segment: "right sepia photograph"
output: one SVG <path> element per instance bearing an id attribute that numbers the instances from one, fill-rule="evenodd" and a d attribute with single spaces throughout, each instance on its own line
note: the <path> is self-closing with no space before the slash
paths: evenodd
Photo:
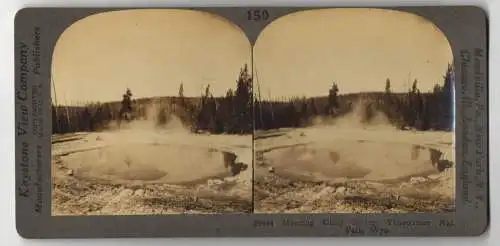
<path id="1" fill-rule="evenodd" d="M 360 9 L 328 9 L 301 11 L 284 16 L 269 24 L 261 33 L 253 49 L 254 135 L 254 212 L 259 213 L 370 213 L 449 212 L 455 210 L 454 89 L 453 54 L 449 43 L 444 33 L 431 22 L 417 15 L 391 10 L 358 8 Z"/>

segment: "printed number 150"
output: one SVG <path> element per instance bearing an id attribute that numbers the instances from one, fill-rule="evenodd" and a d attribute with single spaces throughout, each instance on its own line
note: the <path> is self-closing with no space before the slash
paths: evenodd
<path id="1" fill-rule="evenodd" d="M 251 21 L 263 21 L 268 20 L 270 16 L 268 10 L 251 10 L 247 11 L 247 19 Z"/>

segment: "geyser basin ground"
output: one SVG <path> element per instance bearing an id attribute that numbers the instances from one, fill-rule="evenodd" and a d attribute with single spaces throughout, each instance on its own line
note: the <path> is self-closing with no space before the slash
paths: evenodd
<path id="1" fill-rule="evenodd" d="M 195 135 L 176 130 L 166 131 L 141 130 L 134 129 L 93 133 L 84 133 L 52 136 L 52 215 L 111 215 L 201 213 L 249 213 L 252 208 L 252 170 L 247 163 L 251 163 L 252 149 L 251 136 L 211 135 Z"/>
<path id="2" fill-rule="evenodd" d="M 393 180 L 408 179 L 413 176 L 425 176 L 439 173 L 445 168 L 453 167 L 453 154 L 451 144 L 438 139 L 431 143 L 429 136 L 411 132 L 406 132 L 367 130 L 347 131 L 324 128 L 322 129 L 305 129 L 297 131 L 282 131 L 282 135 L 267 133 L 267 139 L 265 134 L 257 135 L 256 147 L 259 158 L 259 164 L 272 167 L 275 172 L 301 179 L 316 181 L 330 181 L 350 179 L 355 180 L 388 181 Z"/>
<path id="3" fill-rule="evenodd" d="M 455 172 L 452 133 L 399 131 L 387 128 L 378 129 L 374 128 L 316 127 L 303 129 L 284 129 L 256 133 L 256 154 L 254 190 L 255 211 L 266 213 L 325 213 L 368 213 L 387 212 L 391 213 L 408 212 L 438 212 L 453 211 L 455 204 Z"/>
<path id="4" fill-rule="evenodd" d="M 288 175 L 318 181 L 331 181 L 342 179 L 385 181 L 404 179 L 408 179 L 413 176 L 421 176 L 439 173 L 438 167 L 440 159 L 432 159 L 438 157 L 441 150 L 419 145 L 412 145 L 401 143 L 389 143 L 362 141 L 354 141 L 345 140 L 329 143 L 327 146 L 315 143 L 295 145 L 271 150 L 263 154 L 263 161 L 274 168 L 276 172 L 280 172 L 284 175 Z"/>
<path id="5" fill-rule="evenodd" d="M 231 152 L 222 152 L 214 149 L 188 146 L 133 143 L 125 143 L 97 148 L 74 153 L 61 158 L 62 162 L 67 164 L 67 167 L 74 171 L 74 175 L 83 178 L 114 182 L 122 182 L 133 181 L 136 183 L 140 182 L 177 184 L 203 182 L 211 178 L 223 178 L 239 174 L 230 172 L 231 165 L 235 165 L 234 160 L 237 158 Z"/>

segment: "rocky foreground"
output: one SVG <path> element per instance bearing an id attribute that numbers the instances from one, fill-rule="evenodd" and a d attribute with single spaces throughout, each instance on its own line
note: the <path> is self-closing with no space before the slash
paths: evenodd
<path id="1" fill-rule="evenodd" d="M 455 166 L 448 158 L 453 158 L 451 133 L 428 132 L 422 133 L 404 132 L 389 130 L 338 129 L 325 127 L 313 129 L 283 130 L 271 132 L 263 132 L 259 134 L 255 145 L 258 150 L 256 154 L 257 160 L 254 169 L 254 189 L 255 211 L 259 213 L 391 213 L 414 212 L 448 212 L 455 209 Z"/>
<path id="2" fill-rule="evenodd" d="M 386 183 L 362 181 L 348 181 L 335 183 L 292 180 L 273 173 L 266 175 L 257 175 L 254 188 L 255 200 L 255 212 L 263 213 L 381 213 L 416 212 L 448 212 L 454 210 L 454 197 L 449 195 L 449 190 L 454 190 L 453 181 L 449 174 L 454 171 L 450 169 L 441 174 L 424 177 L 416 177 L 402 183 Z"/>

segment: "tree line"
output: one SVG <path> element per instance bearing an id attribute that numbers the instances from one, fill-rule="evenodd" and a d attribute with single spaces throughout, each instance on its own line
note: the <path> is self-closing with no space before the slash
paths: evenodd
<path id="1" fill-rule="evenodd" d="M 111 122 L 131 121 L 148 118 L 154 119 L 157 126 L 161 126 L 167 124 L 172 116 L 179 118 L 185 127 L 189 128 L 193 132 L 227 133 L 234 134 L 248 134 L 253 132 L 253 106 L 252 77 L 246 63 L 238 75 L 234 88 L 229 88 L 224 97 L 213 97 L 209 83 L 205 88 L 204 92 L 198 97 L 185 97 L 183 84 L 181 82 L 177 97 L 145 98 L 133 99 L 128 88 L 121 101 L 102 103 L 94 103 L 79 107 L 69 106 L 60 106 L 52 105 L 52 133 L 62 133 L 109 130 Z M 154 109 L 150 110 L 151 105 L 154 105 Z"/>
<path id="2" fill-rule="evenodd" d="M 341 87 L 334 82 L 328 90 L 328 96 L 311 98 L 299 97 L 293 97 L 286 101 L 272 100 L 255 100 L 255 109 L 256 115 L 255 128 L 261 130 L 290 127 L 306 127 L 312 125 L 316 117 L 323 117 L 333 119 L 340 117 L 352 112 L 357 103 L 361 100 L 364 102 L 359 116 L 362 122 L 368 123 L 375 118 L 377 112 L 382 112 L 387 118 L 389 123 L 402 129 L 429 130 L 437 130 L 448 131 L 452 130 L 453 114 L 453 67 L 449 64 L 443 76 L 443 81 L 435 85 L 431 92 L 423 92 L 418 89 L 418 80 L 414 80 L 411 88 L 405 93 L 394 93 L 391 89 L 391 82 L 389 78 L 385 81 L 385 92 L 369 92 L 346 94 L 340 94 Z"/>
<path id="3" fill-rule="evenodd" d="M 453 93 L 452 82 L 453 70 L 451 64 L 446 70 L 442 83 L 437 83 L 432 92 L 421 92 L 418 88 L 418 80 L 414 81 L 412 86 L 407 93 L 395 93 L 391 91 L 391 82 L 389 78 L 385 82 L 385 92 L 373 92 L 346 94 L 340 94 L 341 89 L 340 85 L 334 82 L 331 87 L 327 89 L 328 96 L 311 98 L 299 97 L 290 98 L 286 101 L 280 100 L 261 100 L 253 94 L 253 79 L 246 64 L 240 71 L 235 82 L 235 88 L 229 88 L 224 96 L 214 97 L 208 84 L 199 97 L 185 97 L 183 83 L 179 85 L 178 95 L 174 97 L 148 98 L 135 99 L 131 97 L 132 93 L 128 90 L 121 101 L 102 103 L 94 103 L 79 107 L 63 106 L 52 105 L 52 133 L 62 133 L 107 130 L 112 122 L 116 122 L 123 118 L 124 112 L 130 112 L 131 121 L 148 117 L 152 112 L 147 110 L 151 104 L 155 104 L 154 117 L 157 126 L 161 126 L 169 122 L 169 117 L 176 116 L 189 129 L 193 132 L 208 132 L 216 134 L 224 133 L 233 134 L 251 134 L 254 129 L 261 130 L 289 127 L 305 127 L 311 125 L 316 117 L 324 117 L 333 118 L 340 117 L 352 111 L 355 104 L 361 99 L 366 102 L 363 106 L 361 117 L 363 121 L 368 122 L 379 112 L 383 112 L 387 117 L 390 123 L 401 128 L 411 128 L 419 130 L 450 130 L 453 119 Z"/>

